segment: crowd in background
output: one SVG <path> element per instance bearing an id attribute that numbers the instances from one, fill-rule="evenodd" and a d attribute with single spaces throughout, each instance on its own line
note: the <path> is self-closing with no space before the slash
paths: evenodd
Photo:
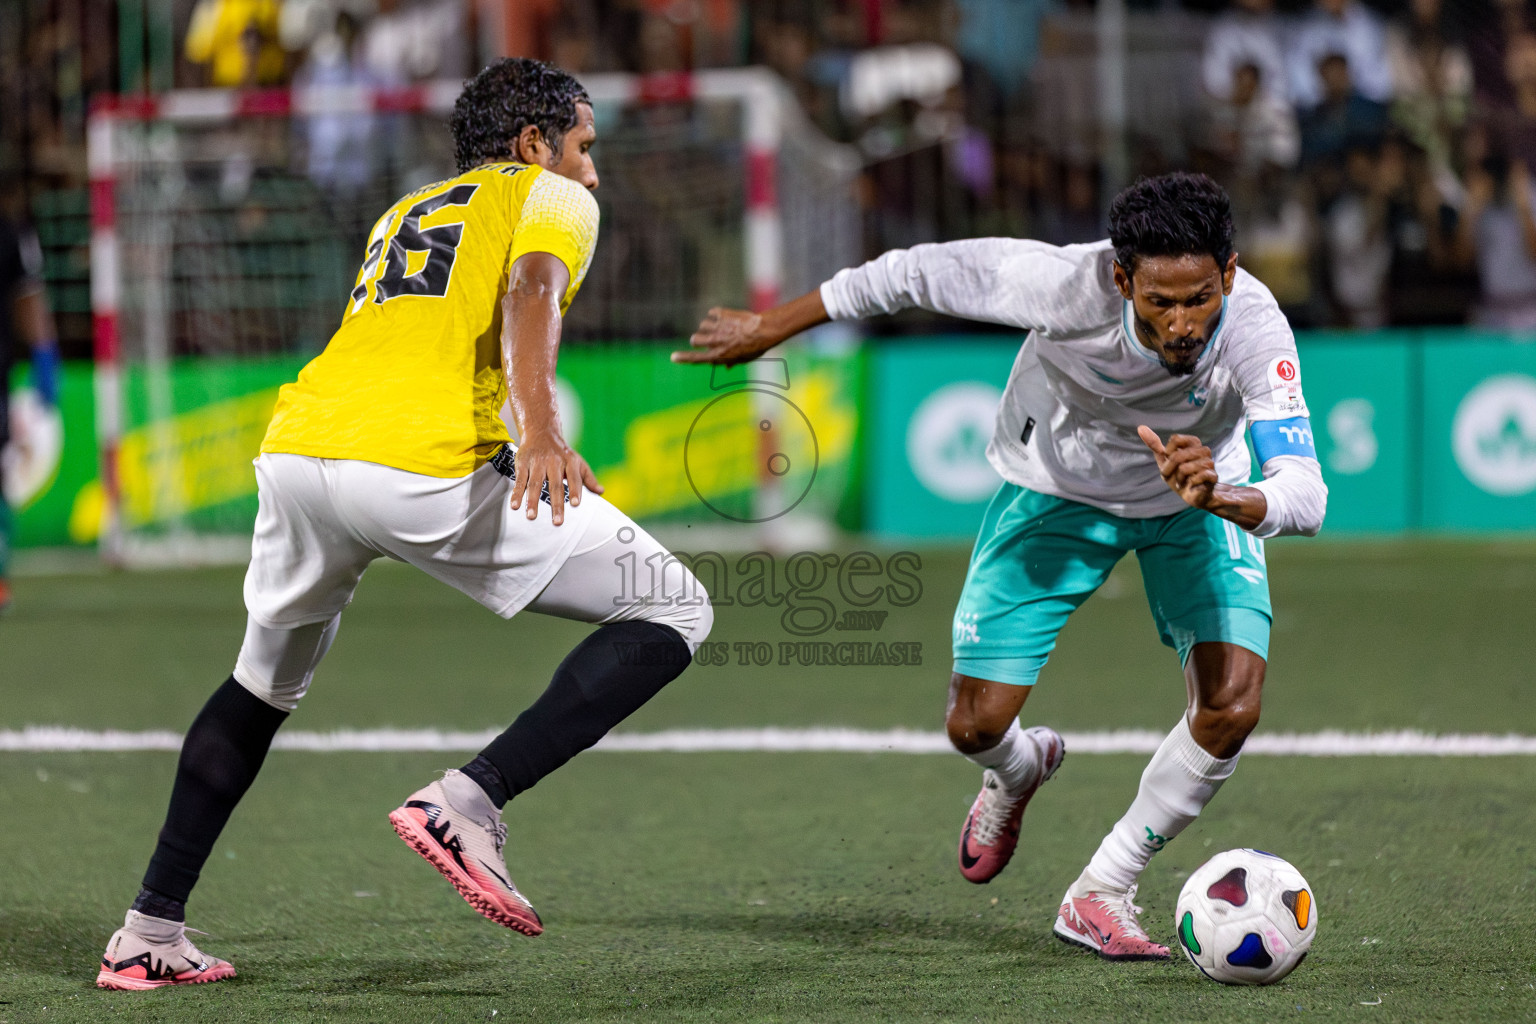
<path id="1" fill-rule="evenodd" d="M 1536 12 L 1528 0 L 1207 0 L 1130 2 L 1114 23 L 1089 0 L 207 0 L 168 0 L 175 43 L 159 85 L 257 88 L 302 85 L 398 86 L 429 79 L 461 77 L 509 46 L 584 73 L 610 71 L 667 74 L 707 67 L 765 64 L 790 83 L 812 122 L 830 137 L 857 147 L 866 256 L 896 246 L 982 234 L 1004 234 L 1067 243 L 1101 238 L 1108 194 L 1137 174 L 1184 167 L 1206 171 L 1226 185 L 1234 200 L 1243 264 L 1267 282 L 1298 325 L 1358 327 L 1468 322 L 1503 330 L 1536 331 Z M 113 5 L 105 0 L 21 0 L 1 13 L 0 71 L 12 117 L 0 138 L 0 169 L 23 172 L 37 189 L 79 187 L 84 175 L 83 116 L 89 94 L 122 89 Z M 347 138 L 356 122 L 314 126 L 330 143 L 311 146 L 310 176 L 340 190 L 375 173 Z M 1120 99 L 1108 95 L 1101 54 L 1108 24 L 1124 41 Z"/>

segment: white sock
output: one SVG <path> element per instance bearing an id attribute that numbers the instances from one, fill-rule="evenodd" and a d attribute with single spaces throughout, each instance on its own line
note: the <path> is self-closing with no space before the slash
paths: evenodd
<path id="1" fill-rule="evenodd" d="M 461 813 L 468 814 L 476 818 L 488 818 L 494 821 L 500 821 L 500 812 L 487 794 L 473 779 L 456 769 L 445 771 L 442 783 L 445 794 L 453 807 Z"/>
<path id="2" fill-rule="evenodd" d="M 1084 872 L 1094 883 L 1118 890 L 1133 885 L 1154 854 L 1186 828 L 1196 817 L 1234 770 L 1239 756 L 1219 760 L 1200 747 L 1191 735 L 1187 718 L 1182 718 L 1158 748 L 1142 775 L 1138 793 L 1128 810 L 1102 842 Z"/>
<path id="3" fill-rule="evenodd" d="M 1027 739 L 1016 718 L 997 745 L 987 750 L 965 756 L 974 763 L 995 772 L 1005 792 L 1014 795 L 1022 793 L 1035 782 L 1041 768 L 1038 747 Z"/>
<path id="4" fill-rule="evenodd" d="M 163 944 L 173 942 L 185 934 L 185 926 L 183 922 L 177 922 L 144 914 L 140 912 L 130 910 L 126 915 L 124 928 L 150 941 Z"/>

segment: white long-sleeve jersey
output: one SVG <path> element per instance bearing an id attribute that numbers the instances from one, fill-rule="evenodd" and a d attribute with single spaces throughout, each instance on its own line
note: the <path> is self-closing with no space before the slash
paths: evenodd
<path id="1" fill-rule="evenodd" d="M 1190 375 L 1174 376 L 1133 336 L 1131 307 L 1113 284 L 1113 250 L 1109 241 L 1061 247 L 1026 240 L 986 238 L 892 250 L 866 265 L 841 271 L 819 289 L 826 310 L 833 319 L 854 319 L 916 307 L 963 318 L 1013 326 L 1028 331 L 1011 372 L 986 455 L 1004 479 L 1032 490 L 1077 501 L 1132 519 L 1168 515 L 1188 506 L 1162 479 L 1136 428 L 1145 423 L 1165 439 L 1172 433 L 1194 434 L 1210 447 L 1222 483 L 1248 485 L 1252 465 L 1242 434 L 1250 425 L 1263 468 L 1267 515 L 1253 533 L 1260 538 L 1318 532 L 1324 519 L 1327 491 L 1315 456 L 1293 333 L 1268 288 L 1240 268 L 1215 335 Z"/>

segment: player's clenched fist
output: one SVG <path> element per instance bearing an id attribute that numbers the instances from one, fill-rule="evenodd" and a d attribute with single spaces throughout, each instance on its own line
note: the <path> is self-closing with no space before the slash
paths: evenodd
<path id="1" fill-rule="evenodd" d="M 1167 484 L 1188 504 L 1196 508 L 1207 509 L 1213 504 L 1218 476 L 1210 449 L 1192 435 L 1172 434 L 1165 445 L 1154 431 L 1146 426 L 1139 426 L 1138 434 L 1154 455 L 1161 475 Z"/>

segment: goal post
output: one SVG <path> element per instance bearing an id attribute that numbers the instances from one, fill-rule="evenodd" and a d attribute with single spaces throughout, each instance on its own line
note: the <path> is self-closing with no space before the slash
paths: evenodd
<path id="1" fill-rule="evenodd" d="M 104 559 L 123 565 L 244 560 L 255 510 L 254 475 L 249 470 L 279 386 L 323 347 L 340 318 L 373 218 L 410 189 L 454 175 L 453 148 L 446 121 L 463 83 L 442 80 L 404 89 L 183 90 L 152 96 L 104 97 L 93 104 L 88 129 L 97 437 L 102 465 L 97 535 Z M 603 242 L 564 332 L 569 346 L 593 342 L 638 347 L 685 339 L 702 312 L 715 303 L 764 309 L 860 258 L 861 224 L 854 186 L 861 162 L 851 149 L 828 141 L 809 125 L 789 89 L 769 70 L 747 67 L 663 76 L 583 75 L 597 114 Z"/>

